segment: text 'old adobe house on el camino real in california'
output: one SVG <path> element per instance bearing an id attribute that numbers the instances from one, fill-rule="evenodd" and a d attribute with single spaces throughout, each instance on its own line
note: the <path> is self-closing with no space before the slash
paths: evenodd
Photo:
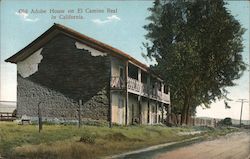
<path id="1" fill-rule="evenodd" d="M 17 116 L 21 116 L 26 115 L 32 117 L 37 117 L 38 111 L 38 105 L 40 102 L 40 108 L 43 119 L 53 119 L 74 120 L 78 118 L 79 100 L 83 102 L 80 108 L 81 118 L 87 119 L 112 121 L 113 123 L 124 124 L 122 125 L 135 123 L 142 124 L 153 124 L 163 122 L 167 117 L 167 113 L 170 113 L 170 94 L 168 89 L 161 78 L 150 70 L 148 67 L 125 53 L 108 45 L 79 33 L 60 24 L 54 24 L 53 26 L 27 46 L 5 61 L 17 64 Z"/>

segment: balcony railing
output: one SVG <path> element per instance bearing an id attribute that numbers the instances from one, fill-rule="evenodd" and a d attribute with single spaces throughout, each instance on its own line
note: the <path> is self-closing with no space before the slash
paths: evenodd
<path id="1" fill-rule="evenodd" d="M 147 85 L 142 83 L 141 88 L 141 95 L 144 96 L 148 96 L 149 92 L 148 94 L 148 86 Z"/>
<path id="2" fill-rule="evenodd" d="M 169 98 L 169 94 L 166 94 L 160 91 L 156 88 L 151 87 L 153 86 L 148 87 L 148 85 L 140 82 L 138 80 L 128 77 L 128 91 L 147 97 L 157 100 L 164 101 L 164 102 L 168 102 L 170 101 Z"/>
<path id="3" fill-rule="evenodd" d="M 160 91 L 156 88 L 154 88 L 151 86 L 149 87 L 148 85 L 138 81 L 138 80 L 128 77 L 127 86 L 128 91 L 129 91 L 136 94 L 151 98 L 152 99 L 158 100 L 166 102 L 168 102 L 170 101 L 170 97 L 169 94 L 166 94 Z M 118 76 L 115 76 L 111 78 L 111 88 L 114 89 L 126 89 L 126 85 L 125 80 Z"/>
<path id="4" fill-rule="evenodd" d="M 125 89 L 126 87 L 125 80 L 119 76 L 115 76 L 111 78 L 111 88 L 116 89 Z"/>
<path id="5" fill-rule="evenodd" d="M 141 83 L 137 80 L 132 78 L 128 78 L 128 89 L 139 93 L 140 91 L 141 93 L 142 84 L 143 83 Z"/>
<path id="6" fill-rule="evenodd" d="M 170 95 L 165 93 L 162 93 L 162 100 L 168 102 L 170 102 Z"/>
<path id="7" fill-rule="evenodd" d="M 169 102 L 170 100 L 170 95 L 162 92 L 158 90 L 157 93 L 156 98 L 162 100 L 166 102 Z"/>
<path id="8" fill-rule="evenodd" d="M 162 95 L 163 93 L 161 91 L 157 90 L 157 97 L 155 98 L 159 99 L 162 99 Z"/>

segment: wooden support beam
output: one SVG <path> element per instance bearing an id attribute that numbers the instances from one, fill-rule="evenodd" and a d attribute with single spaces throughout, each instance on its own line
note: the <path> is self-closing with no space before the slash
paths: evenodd
<path id="1" fill-rule="evenodd" d="M 139 114 L 139 123 L 142 124 L 142 113 L 141 110 L 142 112 L 141 103 L 141 95 L 140 94 L 141 94 L 143 90 L 142 91 L 142 87 L 140 87 L 140 91 L 139 95 L 138 96 L 138 100 Z M 141 70 L 142 69 L 138 68 L 138 80 L 140 84 L 141 82 Z"/>
<path id="2" fill-rule="evenodd" d="M 148 110 L 147 115 L 147 122 L 149 125 L 150 121 L 150 99 L 148 97 L 147 99 Z"/>
<path id="3" fill-rule="evenodd" d="M 171 107 L 169 103 L 167 106 L 167 110 L 168 120 L 169 123 L 173 122 L 171 120 Z"/>
<path id="4" fill-rule="evenodd" d="M 142 124 L 142 114 L 141 101 L 141 96 L 139 95 L 137 99 L 138 99 L 139 115 L 139 123 Z"/>
<path id="5" fill-rule="evenodd" d="M 108 101 L 109 99 L 108 103 L 109 101 L 109 128 L 112 128 L 112 114 L 113 116 L 112 111 L 112 93 L 111 89 L 112 75 L 112 58 L 110 58 L 110 66 L 109 81 L 109 85 L 108 88 L 109 94 L 108 98 L 109 96 Z"/>
<path id="6" fill-rule="evenodd" d="M 150 124 L 150 97 L 149 99 L 150 95 L 150 76 L 148 73 L 147 78 L 147 95 L 148 93 L 147 99 L 148 111 L 147 115 L 148 119 L 147 120 L 148 124 Z"/>
<path id="7" fill-rule="evenodd" d="M 162 115 L 161 113 L 162 118 L 161 119 L 161 123 L 164 123 L 164 104 L 165 103 L 161 102 L 161 111 Z"/>
<path id="8" fill-rule="evenodd" d="M 141 82 L 141 69 L 138 68 L 138 81 Z"/>
<path id="9" fill-rule="evenodd" d="M 109 116 L 110 114 L 109 119 L 109 128 L 112 128 L 112 114 L 113 116 L 112 111 L 112 96 L 111 91 L 110 89 L 109 98 L 109 105 L 110 109 L 109 110 Z"/>
<path id="10" fill-rule="evenodd" d="M 156 101 L 155 106 L 155 112 L 156 110 L 155 115 L 155 122 L 158 123 L 158 101 Z"/>
<path id="11" fill-rule="evenodd" d="M 128 123 L 128 101 L 129 103 L 128 98 L 128 61 L 126 61 L 125 64 L 125 82 L 126 86 L 125 93 L 125 103 L 126 101 L 125 108 L 125 124 L 127 127 Z"/>
<path id="12" fill-rule="evenodd" d="M 164 91 L 164 84 L 165 83 L 161 82 L 161 92 L 163 95 Z"/>

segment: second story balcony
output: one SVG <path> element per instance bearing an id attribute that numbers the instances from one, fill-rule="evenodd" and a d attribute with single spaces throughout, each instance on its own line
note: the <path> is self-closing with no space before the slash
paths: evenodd
<path id="1" fill-rule="evenodd" d="M 163 92 L 164 91 L 158 91 L 160 90 L 156 87 L 151 86 L 145 83 L 143 83 L 137 80 L 130 77 L 128 77 L 127 80 L 127 91 L 131 93 L 132 93 L 146 97 L 166 103 L 169 103 L 170 101 L 170 95 Z M 118 90 L 122 89 L 126 89 L 126 85 L 125 80 L 120 77 L 112 77 L 111 80 L 111 88 L 114 89 L 118 89 Z"/>
<path id="2" fill-rule="evenodd" d="M 157 87 L 153 87 L 152 85 L 148 85 L 145 83 L 143 83 L 135 79 L 128 77 L 128 91 L 132 93 L 147 97 L 151 98 L 152 99 L 161 101 L 165 103 L 169 103 L 170 101 L 170 95 L 163 92 L 164 91 L 159 91 Z"/>
<path id="3" fill-rule="evenodd" d="M 112 60 L 111 73 L 111 77 L 110 86 L 112 90 L 118 90 L 125 91 L 158 101 L 169 104 L 170 102 L 170 97 L 168 89 L 164 84 L 162 79 L 160 79 L 157 75 L 153 74 L 153 73 L 141 68 L 135 64 L 134 64 L 130 62 L 126 63 L 122 63 L 116 60 Z"/>

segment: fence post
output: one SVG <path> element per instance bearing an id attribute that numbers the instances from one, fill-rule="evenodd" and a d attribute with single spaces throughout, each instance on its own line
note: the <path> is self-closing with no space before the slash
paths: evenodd
<path id="1" fill-rule="evenodd" d="M 41 102 L 41 100 L 38 104 L 38 120 L 39 130 L 39 134 L 41 132 L 42 128 L 42 118 L 40 106 Z"/>
<path id="2" fill-rule="evenodd" d="M 81 110 L 82 100 L 79 100 L 79 104 L 78 113 L 78 128 L 80 128 L 81 124 Z"/>

